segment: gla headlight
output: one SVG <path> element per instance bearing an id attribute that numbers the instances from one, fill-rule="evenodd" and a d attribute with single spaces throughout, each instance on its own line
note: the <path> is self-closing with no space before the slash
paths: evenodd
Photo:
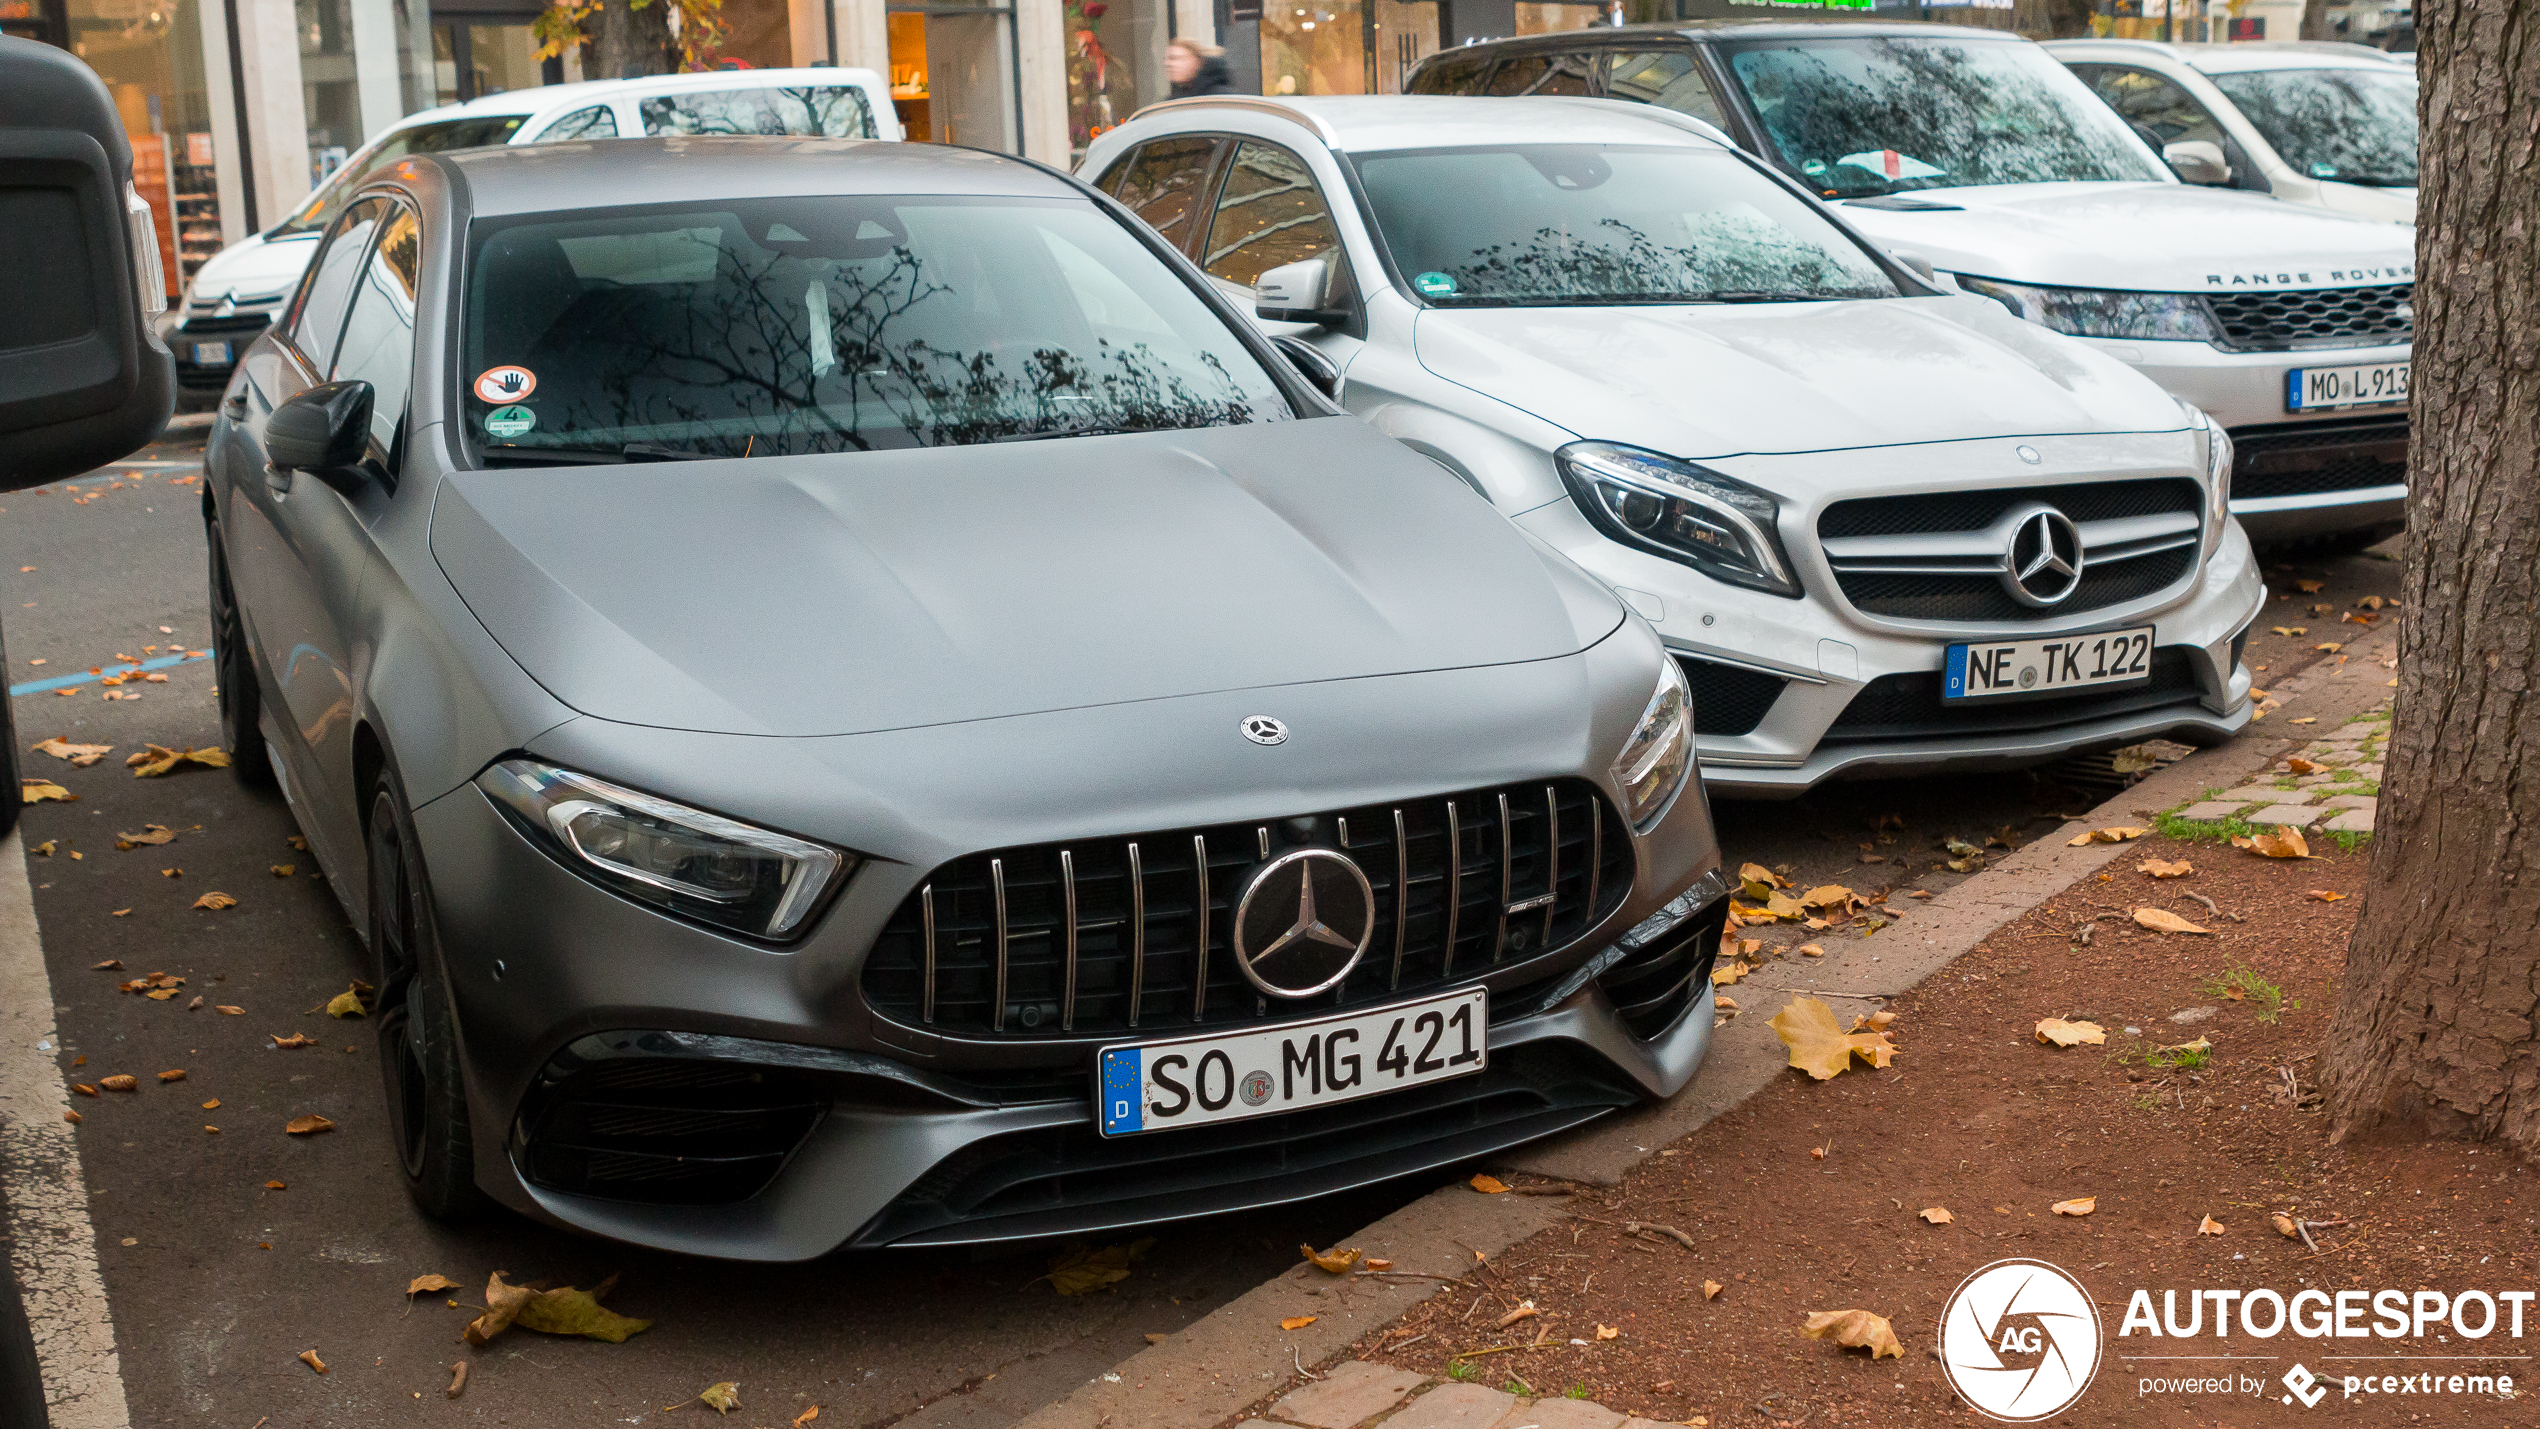
<path id="1" fill-rule="evenodd" d="M 858 861 L 839 850 L 717 816 L 576 772 L 516 757 L 490 766 L 476 781 L 531 839 L 560 861 L 626 896 L 758 938 L 781 940 L 796 934 L 825 895 Z"/>
<path id="2" fill-rule="evenodd" d="M 2177 400 L 2191 430 L 2201 434 L 2204 441 L 2207 471 L 2209 530 L 2219 537 L 2223 521 L 2228 519 L 2235 454 L 2233 444 L 2226 431 L 2201 409 L 2183 400 Z"/>
<path id="3" fill-rule="evenodd" d="M 1662 673 L 1657 687 L 1633 733 L 1611 765 L 1612 777 L 1625 798 L 1624 816 L 1635 830 L 1647 830 L 1682 786 L 1695 762 L 1691 696 L 1681 669 L 1674 657 L 1662 655 Z"/>
<path id="4" fill-rule="evenodd" d="M 1555 453 L 1555 463 L 1590 520 L 1615 540 L 1686 563 L 1717 580 L 1791 598 L 1802 594 L 1775 534 L 1778 504 L 1770 495 L 1694 464 L 1637 448 L 1590 440 L 1564 446 Z"/>
<path id="5" fill-rule="evenodd" d="M 2198 295 L 2033 286 L 1956 274 L 1961 288 L 1996 300 L 2017 316 L 2069 335 L 2110 339 L 2214 341 L 2218 335 L 2209 310 Z"/>

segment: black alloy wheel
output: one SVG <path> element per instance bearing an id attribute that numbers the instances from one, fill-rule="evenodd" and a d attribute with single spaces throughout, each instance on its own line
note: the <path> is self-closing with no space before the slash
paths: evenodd
<path id="1" fill-rule="evenodd" d="M 243 622 L 226 562 L 218 519 L 207 519 L 209 607 L 212 620 L 217 700 L 223 740 L 235 777 L 249 786 L 264 787 L 274 784 L 274 774 L 259 724 L 260 694 L 244 635 Z"/>
<path id="2" fill-rule="evenodd" d="M 480 1213 L 490 1203 L 474 1182 L 470 1117 L 459 1075 L 455 1033 L 411 827 L 392 775 L 384 770 L 376 777 L 367 834 L 370 946 L 381 1015 L 379 1025 L 381 1069 L 392 1134 L 408 1188 L 420 1210 L 437 1219 L 455 1221 Z"/>

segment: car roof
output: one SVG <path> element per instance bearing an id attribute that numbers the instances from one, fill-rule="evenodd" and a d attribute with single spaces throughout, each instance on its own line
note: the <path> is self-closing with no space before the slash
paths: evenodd
<path id="1" fill-rule="evenodd" d="M 2005 30 L 1914 21 L 1811 20 L 1780 18 L 1772 19 L 1700 19 L 1618 26 L 1603 25 L 1551 34 L 1487 41 L 1439 51 L 1422 62 L 1431 66 L 1465 55 L 1540 49 L 1576 49 L 1584 46 L 1611 47 L 1663 36 L 1713 42 L 1784 38 L 1820 39 L 1895 36 L 1936 37 L 2024 42 L 2021 36 Z"/>
<path id="2" fill-rule="evenodd" d="M 435 164 L 465 189 L 473 218 L 679 202 L 858 194 L 904 194 L 1081 197 L 1074 183 L 1028 161 L 981 150 L 877 140 L 784 137 L 668 136 L 507 146 L 416 156 L 385 171 L 391 177 L 406 163 Z"/>
<path id="3" fill-rule="evenodd" d="M 1369 96 L 1229 96 L 1171 101 L 1140 111 L 1139 118 L 1233 110 L 1277 113 L 1315 131 L 1332 149 L 1356 152 L 1524 142 L 1622 142 L 1679 143 L 1713 148 L 1726 147 L 1709 128 L 1650 106 L 1610 100 L 1564 97 L 1492 97 L 1417 95 Z"/>
<path id="4" fill-rule="evenodd" d="M 2106 57 L 2121 54 L 2156 55 L 2175 60 L 2206 74 L 2274 70 L 2344 68 L 2367 69 L 2407 68 L 2373 47 L 2342 42 L 2260 41 L 2222 43 L 2178 43 L 2149 40 L 2089 38 L 2046 42 L 2045 48 L 2060 55 Z"/>
<path id="5" fill-rule="evenodd" d="M 534 114 L 555 107 L 601 103 L 618 96 L 850 83 L 880 84 L 878 75 L 868 69 L 821 67 L 709 71 L 568 82 L 517 89 L 417 112 L 393 126 L 397 131 L 425 124 L 473 117 Z"/>

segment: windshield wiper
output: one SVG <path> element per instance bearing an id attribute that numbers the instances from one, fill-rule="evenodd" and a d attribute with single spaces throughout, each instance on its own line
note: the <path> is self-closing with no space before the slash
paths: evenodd
<path id="1" fill-rule="evenodd" d="M 1031 441 L 1078 437 L 1124 434 L 1144 430 L 1113 425 L 1097 425 L 1008 434 L 988 440 L 997 443 Z"/>
<path id="2" fill-rule="evenodd" d="M 1721 303 L 1753 303 L 1834 301 L 1831 295 L 1790 290 L 1723 290 L 1700 295 L 1690 301 Z"/>
<path id="3" fill-rule="evenodd" d="M 649 443 L 636 442 L 614 447 L 540 446 L 503 446 L 486 448 L 488 458 L 548 462 L 556 464 L 621 463 L 701 459 L 712 459 L 710 454 Z"/>

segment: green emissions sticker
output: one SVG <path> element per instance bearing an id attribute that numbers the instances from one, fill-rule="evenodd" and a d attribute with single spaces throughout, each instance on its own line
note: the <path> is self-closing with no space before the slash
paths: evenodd
<path id="1" fill-rule="evenodd" d="M 508 440 L 521 436 L 531 431 L 536 425 L 536 414 L 522 405 L 512 405 L 495 410 L 484 419 L 484 430 L 491 437 Z"/>
<path id="2" fill-rule="evenodd" d="M 1418 274 L 1413 280 L 1413 285 L 1422 295 L 1432 297 L 1453 296 L 1457 290 L 1457 283 L 1451 275 L 1442 272 L 1431 271 Z"/>

